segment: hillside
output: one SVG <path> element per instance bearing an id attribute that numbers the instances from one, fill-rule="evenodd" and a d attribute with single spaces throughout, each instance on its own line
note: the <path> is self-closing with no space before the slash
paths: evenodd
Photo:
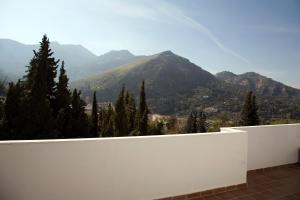
<path id="1" fill-rule="evenodd" d="M 228 83 L 241 86 L 245 88 L 246 90 L 250 90 L 255 91 L 256 94 L 260 96 L 281 97 L 292 97 L 299 96 L 300 94 L 300 90 L 287 86 L 270 78 L 266 77 L 254 72 L 249 72 L 237 75 L 231 72 L 227 72 L 226 71 L 216 74 L 217 79 L 227 82 Z"/>
<path id="2" fill-rule="evenodd" d="M 230 72 L 224 72 L 220 73 L 215 76 L 192 63 L 187 59 L 177 55 L 170 51 L 166 51 L 161 53 L 150 56 L 144 56 L 129 63 L 90 77 L 77 81 L 73 82 L 71 86 L 81 89 L 87 101 L 89 101 L 92 91 L 97 91 L 98 101 L 115 101 L 116 98 L 123 84 L 138 97 L 139 86 L 142 80 L 146 80 L 146 87 L 147 97 L 151 110 L 156 113 L 165 114 L 185 114 L 194 109 L 205 109 L 209 115 L 215 115 L 221 112 L 226 112 L 231 117 L 236 117 L 240 111 L 243 104 L 246 93 L 251 90 L 257 94 L 258 103 L 260 108 L 259 112 L 262 117 L 268 119 L 272 117 L 286 117 L 299 118 L 300 108 L 298 104 L 300 94 L 300 90 L 292 88 L 271 79 L 255 73 L 246 73 L 241 75 L 237 75 Z"/>
<path id="3" fill-rule="evenodd" d="M 233 92 L 225 88 L 228 86 L 222 86 L 221 82 L 215 76 L 192 63 L 187 59 L 174 54 L 170 51 L 166 51 L 155 55 L 144 57 L 128 64 L 120 66 L 107 72 L 78 81 L 73 82 L 72 87 L 80 88 L 85 96 L 89 96 L 92 90 L 96 90 L 99 101 L 114 101 L 123 84 L 137 96 L 138 94 L 140 83 L 145 79 L 147 92 L 147 98 L 152 110 L 162 114 L 181 113 L 199 106 L 204 102 L 209 106 L 211 99 L 220 99 L 225 93 L 229 93 Z M 197 101 L 192 100 L 197 99 Z"/>

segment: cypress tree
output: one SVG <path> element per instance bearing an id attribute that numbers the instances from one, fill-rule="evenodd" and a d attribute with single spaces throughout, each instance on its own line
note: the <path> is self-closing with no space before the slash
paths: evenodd
<path id="1" fill-rule="evenodd" d="M 44 138 L 48 138 L 49 129 L 48 124 L 50 120 L 51 116 L 50 104 L 47 93 L 47 54 L 48 54 L 45 50 L 41 42 L 41 48 L 39 53 L 40 57 L 38 60 L 36 72 L 33 82 L 32 86 L 31 95 L 29 98 L 29 103 L 31 115 L 31 119 L 28 123 L 25 129 L 29 135 L 30 139 Z"/>
<path id="2" fill-rule="evenodd" d="M 4 125 L 5 127 L 8 131 L 10 135 L 6 136 L 9 137 L 6 139 L 20 139 L 24 138 L 19 134 L 20 129 L 20 125 L 22 113 L 21 108 L 22 94 L 22 90 L 21 85 L 19 80 L 15 85 L 12 81 L 12 83 L 9 83 L 9 88 L 7 94 L 6 100 L 4 106 L 4 114 L 5 112 Z"/>
<path id="3" fill-rule="evenodd" d="M 207 132 L 207 127 L 206 116 L 204 112 L 198 112 L 195 111 L 191 112 L 187 120 L 186 127 L 186 132 L 189 133 L 202 133 Z"/>
<path id="4" fill-rule="evenodd" d="M 136 105 L 134 97 L 127 91 L 125 97 L 126 110 L 128 121 L 128 127 L 129 133 L 136 129 L 136 120 Z"/>
<path id="5" fill-rule="evenodd" d="M 256 102 L 256 97 L 254 94 L 252 97 L 252 105 L 251 114 L 252 118 L 251 116 L 251 121 L 252 125 L 259 125 L 260 123 L 259 117 L 257 113 L 258 108 Z"/>
<path id="6" fill-rule="evenodd" d="M 70 119 L 67 128 L 67 135 L 65 135 L 69 138 L 89 137 L 88 121 L 87 114 L 86 116 L 84 105 L 85 107 L 85 102 L 80 98 L 81 92 L 77 92 L 77 89 L 74 89 L 73 92 L 72 96 L 71 109 Z"/>
<path id="7" fill-rule="evenodd" d="M 197 125 L 197 129 L 199 133 L 203 133 L 207 132 L 207 127 L 206 116 L 204 112 L 202 110 L 198 115 Z"/>
<path id="8" fill-rule="evenodd" d="M 248 92 L 246 97 L 244 105 L 241 113 L 240 120 L 240 125 L 245 126 L 251 126 L 258 125 L 259 123 L 259 118 L 257 114 L 257 108 L 258 110 L 256 103 L 256 98 L 252 91 Z"/>
<path id="9" fill-rule="evenodd" d="M 185 129 L 186 133 L 196 133 L 197 131 L 197 113 L 195 112 L 191 112 L 187 120 L 186 127 Z"/>
<path id="10" fill-rule="evenodd" d="M 61 64 L 60 72 L 57 85 L 56 87 L 55 96 L 55 103 L 54 116 L 58 115 L 57 114 L 61 109 L 66 111 L 70 109 L 71 97 L 71 93 L 69 89 L 68 88 L 68 82 L 69 80 L 66 74 L 66 71 L 64 65 L 64 61 L 62 61 L 62 66 Z"/>
<path id="11" fill-rule="evenodd" d="M 114 111 L 111 105 L 109 104 L 107 109 L 102 108 L 101 110 L 102 115 L 101 115 L 103 122 L 102 120 L 101 127 L 101 136 L 104 137 L 111 137 L 115 136 L 115 123 L 114 125 L 115 116 Z"/>
<path id="12" fill-rule="evenodd" d="M 125 86 L 123 85 L 122 89 L 116 102 L 115 107 L 115 132 L 116 136 L 125 136 L 129 135 L 128 126 L 128 120 L 126 112 L 125 99 Z"/>
<path id="13" fill-rule="evenodd" d="M 61 66 L 57 84 L 55 93 L 55 97 L 53 115 L 55 119 L 55 126 L 58 131 L 59 131 L 60 135 L 60 137 L 68 137 L 66 136 L 67 130 L 67 126 L 69 122 L 70 118 L 71 106 L 70 108 L 71 100 L 71 93 L 69 89 L 68 88 L 68 83 L 69 79 L 68 79 L 64 65 L 64 61 L 62 61 L 62 65 Z"/>
<path id="14" fill-rule="evenodd" d="M 143 81 L 141 86 L 140 93 L 139 114 L 138 121 L 138 125 L 139 133 L 142 135 L 147 135 L 148 121 L 148 109 L 146 101 L 145 86 L 145 82 Z"/>
<path id="15" fill-rule="evenodd" d="M 91 137 L 97 137 L 99 136 L 98 129 L 98 119 L 99 117 L 98 112 L 98 108 L 96 96 L 96 92 L 94 92 L 93 97 L 92 107 L 91 120 L 92 125 L 91 126 L 91 132 L 90 130 L 91 134 L 90 133 Z"/>

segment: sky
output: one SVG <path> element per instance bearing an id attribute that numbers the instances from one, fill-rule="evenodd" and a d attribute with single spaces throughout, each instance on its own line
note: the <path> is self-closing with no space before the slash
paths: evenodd
<path id="1" fill-rule="evenodd" d="M 39 42 L 43 34 L 47 34 L 51 41 L 56 41 L 62 44 L 81 44 L 95 54 L 100 55 L 111 50 L 127 49 L 136 55 L 151 55 L 162 51 L 169 50 L 188 59 L 211 73 L 215 73 L 226 70 L 239 74 L 250 71 L 254 71 L 300 89 L 300 0 L 294 0 L 162 0 L 50 0 L 0 0 L 0 38 L 9 38 L 27 44 L 35 44 Z"/>

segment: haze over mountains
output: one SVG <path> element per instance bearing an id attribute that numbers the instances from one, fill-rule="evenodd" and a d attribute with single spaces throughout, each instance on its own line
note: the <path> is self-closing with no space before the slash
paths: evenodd
<path id="1" fill-rule="evenodd" d="M 97 96 L 99 101 L 110 101 L 114 102 L 123 84 L 137 97 L 141 80 L 146 80 L 146 85 L 147 99 L 153 112 L 164 114 L 185 114 L 194 109 L 205 109 L 211 113 L 227 112 L 234 114 L 240 112 L 246 92 L 252 90 L 257 94 L 260 107 L 259 113 L 265 117 L 283 117 L 290 116 L 299 118 L 300 108 L 298 104 L 300 97 L 300 90 L 290 87 L 254 72 L 248 72 L 244 74 L 237 75 L 230 72 L 222 72 L 214 75 L 206 71 L 185 58 L 168 51 L 149 56 L 135 56 L 126 50 L 112 51 L 102 55 L 96 56 L 81 45 L 63 45 L 52 41 L 51 46 L 55 57 L 65 61 L 67 72 L 72 82 L 71 86 L 81 89 L 84 96 L 88 101 L 93 91 L 97 91 Z M 24 73 L 25 67 L 29 62 L 33 55 L 32 50 L 38 48 L 38 45 L 26 45 L 12 40 L 4 39 L 0 39 L 0 69 L 11 77 L 16 77 L 20 78 Z"/>
<path id="2" fill-rule="evenodd" d="M 115 67 L 141 57 L 132 55 L 129 51 L 125 50 L 115 51 L 111 51 L 99 56 L 97 56 L 82 46 L 80 45 L 64 44 L 60 44 L 57 42 L 51 42 L 50 44 L 52 49 L 55 53 L 54 52 L 54 57 L 58 58 L 65 61 L 67 71 L 69 76 L 71 80 L 76 80 L 95 73 L 98 73 L 104 70 Z M 39 47 L 39 45 L 27 45 L 13 40 L 7 39 L 0 39 L 0 68 L 5 75 L 12 79 L 16 79 L 21 77 L 24 73 L 26 69 L 25 67 L 33 56 L 33 50 L 37 50 Z"/>

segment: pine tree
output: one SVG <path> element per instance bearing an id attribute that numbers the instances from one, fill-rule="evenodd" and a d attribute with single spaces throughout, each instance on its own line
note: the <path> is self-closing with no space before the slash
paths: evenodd
<path id="1" fill-rule="evenodd" d="M 46 35 L 44 35 L 38 52 L 34 52 L 34 56 L 30 63 L 25 78 L 24 84 L 27 96 L 24 99 L 24 114 L 26 111 L 28 116 L 23 114 L 23 118 L 24 126 L 22 129 L 24 135 L 27 135 L 28 139 L 47 138 L 53 138 L 58 136 L 53 132 L 54 126 L 54 119 L 51 112 L 54 108 L 55 83 L 57 64 L 60 61 L 56 61 L 54 57 L 52 57 L 53 52 L 51 50 L 49 46 L 49 40 Z"/>
<path id="2" fill-rule="evenodd" d="M 55 89 L 56 85 L 55 80 L 57 73 L 57 69 L 59 61 L 52 57 L 53 53 L 51 49 L 50 48 L 50 43 L 48 37 L 44 35 L 41 42 L 40 43 L 40 47 L 38 52 L 34 51 L 34 56 L 30 62 L 30 65 L 28 66 L 27 75 L 25 75 L 25 81 L 26 89 L 31 90 L 29 91 L 34 92 L 34 85 L 39 83 L 34 83 L 38 81 L 36 76 L 41 76 L 36 73 L 41 73 L 41 69 L 38 68 L 44 68 L 44 78 L 44 82 L 46 89 L 46 96 L 50 103 L 52 109 L 54 107 L 54 103 Z"/>
<path id="3" fill-rule="evenodd" d="M 145 82 L 143 81 L 141 86 L 140 93 L 139 114 L 138 121 L 138 125 L 139 133 L 142 135 L 147 135 L 148 121 L 148 109 L 146 101 L 145 86 Z"/>
<path id="4" fill-rule="evenodd" d="M 128 120 L 126 111 L 125 100 L 125 86 L 123 86 L 118 98 L 115 105 L 115 128 L 116 128 L 115 132 L 116 136 L 127 136 L 129 135 L 128 126 Z"/>
<path id="5" fill-rule="evenodd" d="M 24 88 L 27 93 L 30 93 L 32 89 L 34 81 L 36 74 L 37 68 L 37 64 L 38 60 L 36 56 L 37 55 L 36 51 L 33 51 L 34 55 L 30 62 L 28 66 L 26 66 L 27 68 L 26 72 L 27 74 L 23 77 L 24 79 Z"/>
<path id="6" fill-rule="evenodd" d="M 257 112 L 256 98 L 252 91 L 249 91 L 247 95 L 245 101 L 241 114 L 240 119 L 240 125 L 245 126 L 251 126 L 258 125 L 259 123 L 259 118 Z"/>
<path id="7" fill-rule="evenodd" d="M 96 92 L 94 92 L 93 97 L 92 107 L 91 122 L 92 123 L 90 133 L 91 131 L 91 137 L 97 137 L 99 136 L 98 127 L 98 119 L 99 117 L 98 112 L 98 108 L 96 96 Z"/>

